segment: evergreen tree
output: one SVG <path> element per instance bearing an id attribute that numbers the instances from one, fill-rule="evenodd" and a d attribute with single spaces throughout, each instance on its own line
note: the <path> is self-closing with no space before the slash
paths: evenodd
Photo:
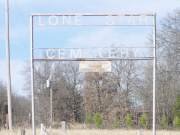
<path id="1" fill-rule="evenodd" d="M 166 115 L 165 114 L 161 117 L 160 126 L 161 124 L 161 128 L 166 129 L 168 128 L 168 120 Z"/>
<path id="2" fill-rule="evenodd" d="M 95 113 L 94 118 L 94 122 L 96 126 L 96 128 L 102 128 L 103 120 L 102 115 L 99 113 Z"/>
<path id="3" fill-rule="evenodd" d="M 86 124 L 93 124 L 93 116 L 89 113 L 87 113 L 86 118 Z"/>
<path id="4" fill-rule="evenodd" d="M 113 121 L 113 128 L 119 128 L 120 126 L 120 120 L 121 119 L 117 118 Z"/>
<path id="5" fill-rule="evenodd" d="M 178 95 L 176 99 L 176 101 L 174 109 L 174 125 L 176 128 L 180 128 L 180 95 Z"/>
<path id="6" fill-rule="evenodd" d="M 125 118 L 125 123 L 127 128 L 132 128 L 133 124 L 132 115 L 129 113 L 128 113 Z"/>
<path id="7" fill-rule="evenodd" d="M 148 126 L 148 117 L 146 113 L 144 113 L 140 118 L 139 122 L 141 127 L 144 128 L 146 128 L 147 130 Z"/>

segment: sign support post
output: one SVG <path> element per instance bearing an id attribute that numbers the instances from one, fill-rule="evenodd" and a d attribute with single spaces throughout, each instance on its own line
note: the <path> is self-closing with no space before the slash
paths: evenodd
<path id="1" fill-rule="evenodd" d="M 31 53 L 30 51 L 31 57 L 31 97 L 32 109 L 31 107 L 32 111 L 32 135 L 36 135 L 35 124 L 35 104 L 34 89 L 34 45 L 33 30 L 33 16 L 31 16 L 30 19 L 30 28 L 31 42 Z"/>
<path id="2" fill-rule="evenodd" d="M 154 45 L 153 54 L 153 58 L 154 56 L 153 61 L 153 126 L 152 124 L 153 128 L 153 135 L 156 135 L 156 13 L 154 16 L 154 20 L 153 18 L 154 22 L 153 37 L 153 47 Z"/>

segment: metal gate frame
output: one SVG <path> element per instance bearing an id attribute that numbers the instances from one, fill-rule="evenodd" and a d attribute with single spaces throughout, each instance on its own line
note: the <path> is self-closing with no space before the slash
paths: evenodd
<path id="1" fill-rule="evenodd" d="M 35 104 L 34 99 L 35 101 L 34 94 L 34 61 L 42 60 L 46 61 L 50 61 L 47 59 L 36 59 L 34 56 L 34 50 L 37 48 L 34 48 L 34 17 L 41 16 L 118 16 L 116 17 L 121 16 L 149 16 L 153 17 L 153 26 L 152 24 L 153 30 L 153 57 L 146 59 L 148 58 L 144 58 L 136 59 L 130 58 L 120 59 L 122 58 L 116 59 L 112 58 L 106 59 L 90 59 L 86 58 L 78 59 L 54 59 L 54 61 L 93 61 L 112 60 L 110 61 L 117 60 L 153 60 L 153 118 L 152 127 L 153 127 L 152 131 L 153 131 L 152 135 L 156 135 L 156 66 L 157 62 L 156 57 L 156 16 L 155 12 L 154 14 L 105 14 L 87 13 L 80 14 L 78 13 L 70 13 L 66 14 L 56 13 L 47 13 L 41 14 L 43 13 L 39 13 L 35 14 L 32 14 L 30 17 L 30 43 L 31 65 L 31 94 L 32 112 L 32 135 L 36 135 L 35 114 Z M 116 26 L 114 25 L 109 25 L 112 26 Z M 122 24 L 121 26 L 123 26 Z M 126 26 L 125 24 L 124 26 Z"/>

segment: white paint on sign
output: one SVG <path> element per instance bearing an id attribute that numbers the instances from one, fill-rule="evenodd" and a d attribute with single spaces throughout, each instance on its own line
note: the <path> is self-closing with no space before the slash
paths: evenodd
<path id="1" fill-rule="evenodd" d="M 129 57 L 134 58 L 147 57 L 151 57 L 152 55 L 151 50 L 153 49 L 149 47 L 139 48 L 115 48 L 111 47 L 109 48 L 90 48 L 85 49 L 81 48 L 77 49 L 70 48 L 66 49 L 67 48 L 48 49 L 45 50 L 46 58 L 49 59 L 53 59 L 74 58 L 131 58 Z M 41 53 L 40 51 L 39 58 L 41 57 L 42 59 L 44 56 L 44 49 Z"/>

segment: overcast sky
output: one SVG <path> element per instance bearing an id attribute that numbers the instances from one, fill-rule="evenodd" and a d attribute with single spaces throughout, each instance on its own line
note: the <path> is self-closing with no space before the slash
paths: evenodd
<path id="1" fill-rule="evenodd" d="M 52 0 L 10 0 L 10 16 L 11 48 L 11 54 L 12 62 L 11 66 L 12 70 L 12 79 L 13 91 L 21 94 L 23 93 L 22 89 L 23 83 L 22 69 L 29 58 L 29 50 L 30 46 L 29 39 L 29 16 L 33 13 L 48 13 L 46 12 L 55 13 L 104 13 L 102 12 L 109 13 L 157 13 L 158 25 L 159 29 L 160 22 L 168 13 L 172 13 L 176 9 L 180 8 L 180 0 Z M 36 41 L 41 45 L 44 43 L 50 44 L 53 41 L 64 43 L 64 46 L 74 46 L 78 47 L 83 45 L 89 38 L 93 40 L 94 37 L 99 37 L 99 39 L 106 39 L 110 42 L 116 42 L 119 34 L 123 38 L 123 33 L 119 33 L 112 29 L 108 29 L 104 28 L 104 29 L 97 31 L 97 29 L 91 30 L 85 33 L 82 29 L 82 33 L 77 33 L 78 29 L 75 30 L 74 35 L 70 34 L 73 30 L 65 30 L 58 34 L 58 37 L 56 32 L 51 40 L 46 38 Z M 5 32 L 4 10 L 5 0 L 0 0 L 0 78 L 5 84 L 6 80 L 5 53 Z M 46 34 L 41 36 L 47 37 L 57 31 L 53 30 L 45 30 Z M 134 35 L 134 41 L 136 37 L 136 42 L 138 42 L 138 31 L 134 29 L 135 35 L 133 32 L 130 34 Z M 65 36 L 68 39 L 63 40 Z M 57 44 L 56 47 L 59 45 L 61 48 L 61 45 Z M 127 38 L 124 42 L 128 41 Z M 68 37 L 72 37 L 69 40 Z"/>

